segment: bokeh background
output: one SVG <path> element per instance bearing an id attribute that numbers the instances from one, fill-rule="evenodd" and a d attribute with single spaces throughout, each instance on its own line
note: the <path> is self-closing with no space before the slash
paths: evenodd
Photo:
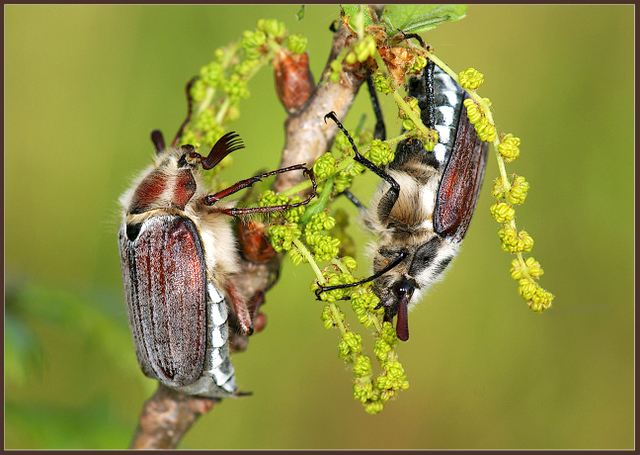
<path id="1" fill-rule="evenodd" d="M 247 352 L 233 356 L 239 383 L 253 397 L 225 401 L 196 424 L 181 443 L 180 448 L 253 449 L 411 448 L 494 449 L 630 449 L 634 442 L 634 6 L 470 6 L 466 18 L 422 35 L 456 71 L 473 66 L 486 75 L 480 93 L 491 99 L 500 131 L 512 132 L 522 139 L 522 156 L 507 168 L 525 176 L 532 186 L 528 200 L 517 212 L 518 222 L 536 241 L 532 254 L 546 270 L 540 283 L 557 296 L 552 309 L 541 315 L 531 312 L 518 295 L 509 271 L 511 257 L 500 249 L 496 222 L 489 216 L 491 181 L 499 174 L 492 154 L 475 218 L 461 252 L 447 276 L 411 314 L 411 340 L 397 349 L 411 385 L 378 416 L 369 416 L 351 396 L 351 372 L 337 357 L 338 332 L 324 329 L 320 320 L 321 306 L 308 291 L 311 270 L 285 263 L 280 283 L 267 297 L 268 328 L 253 338 Z M 184 86 L 218 47 L 238 38 L 262 17 L 283 20 L 290 31 L 308 36 L 312 71 L 317 78 L 326 62 L 332 37 L 328 27 L 338 16 L 338 6 L 308 6 L 303 21 L 295 20 L 300 6 L 76 6 L 10 5 L 5 6 L 5 447 L 38 449 L 127 448 L 142 405 L 156 387 L 138 369 L 127 324 L 116 239 L 119 210 L 116 201 L 134 175 L 150 162 L 153 150 L 148 133 L 155 127 L 172 136 L 185 115 Z M 271 71 L 265 68 L 250 84 L 251 98 L 243 102 L 241 119 L 233 125 L 247 145 L 223 176 L 229 183 L 246 177 L 260 168 L 276 168 L 283 143 L 284 111 L 276 99 Z M 353 128 L 363 113 L 371 114 L 366 95 L 361 93 L 345 123 Z M 377 181 L 367 175 L 353 191 L 365 200 Z M 368 238 L 357 226 L 356 211 L 351 208 L 353 233 L 361 246 Z M 391 102 L 385 103 L 388 132 L 398 127 Z"/>

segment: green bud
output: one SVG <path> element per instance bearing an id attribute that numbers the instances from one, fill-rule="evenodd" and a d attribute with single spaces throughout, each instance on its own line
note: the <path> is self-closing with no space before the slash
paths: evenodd
<path id="1" fill-rule="evenodd" d="M 519 156 L 520 152 L 519 147 L 521 142 L 519 138 L 515 137 L 510 133 L 504 136 L 498 146 L 498 150 L 506 163 L 511 162 Z"/>
<path id="2" fill-rule="evenodd" d="M 475 90 L 483 83 L 484 79 L 483 74 L 472 68 L 463 71 L 458 74 L 458 81 L 460 85 L 464 88 L 471 90 Z"/>
<path id="3" fill-rule="evenodd" d="M 296 54 L 300 55 L 305 53 L 307 49 L 307 38 L 301 35 L 293 34 L 288 37 L 288 47 L 290 51 Z"/>
<path id="4" fill-rule="evenodd" d="M 376 90 L 382 93 L 386 94 L 394 92 L 392 77 L 384 77 L 381 73 L 377 71 L 377 72 L 373 73 L 374 83 Z"/>

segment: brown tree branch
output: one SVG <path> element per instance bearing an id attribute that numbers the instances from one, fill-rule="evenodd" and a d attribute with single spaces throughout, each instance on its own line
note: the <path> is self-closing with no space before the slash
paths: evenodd
<path id="1" fill-rule="evenodd" d="M 330 64 L 344 48 L 350 35 L 342 23 L 334 36 L 331 52 L 319 83 L 303 107 L 288 117 L 285 123 L 286 134 L 285 145 L 282 153 L 281 168 L 305 162 L 309 167 L 320 155 L 328 150 L 338 129 L 331 123 L 327 125 L 324 121 L 324 116 L 334 110 L 340 118 L 344 118 L 365 78 L 359 67 L 344 70 L 339 83 L 331 83 L 328 79 L 330 71 Z M 218 400 L 185 395 L 160 384 L 155 394 L 145 403 L 140 417 L 140 421 L 131 445 L 135 449 L 163 449 L 174 448 L 198 417 L 214 408 Z M 242 289 L 245 296 L 251 297 L 272 287 L 278 277 L 282 255 L 280 254 L 263 263 L 255 263 L 243 258 L 241 265 L 241 272 L 230 278 L 238 289 Z M 299 173 L 290 172 L 278 175 L 273 187 L 274 191 L 279 192 L 301 182 L 305 177 Z M 230 343 L 233 349 L 240 351 L 246 348 L 248 340 L 245 336 L 234 333 L 233 315 L 230 315 Z"/>
<path id="2" fill-rule="evenodd" d="M 365 75 L 358 66 L 355 73 L 345 70 L 339 83 L 331 83 L 328 79 L 331 71 L 330 64 L 344 48 L 350 35 L 346 27 L 342 25 L 334 35 L 331 52 L 316 89 L 309 99 L 305 108 L 295 115 L 290 115 L 285 122 L 286 137 L 280 167 L 284 167 L 299 163 L 305 163 L 312 164 L 320 155 L 328 150 L 338 130 L 333 124 L 326 124 L 323 117 L 331 111 L 335 111 L 339 118 L 343 118 L 350 108 L 357 92 L 365 79 Z M 280 175 L 276 181 L 273 189 L 277 192 L 282 191 L 302 181 L 303 177 L 292 173 Z"/>
<path id="3" fill-rule="evenodd" d="M 190 428 L 200 415 L 204 414 L 213 409 L 219 400 L 215 399 L 190 396 L 167 387 L 159 383 L 159 387 L 155 393 L 145 404 L 139 420 L 139 424 L 131 444 L 131 449 L 166 449 L 175 448 L 184 434 Z"/>

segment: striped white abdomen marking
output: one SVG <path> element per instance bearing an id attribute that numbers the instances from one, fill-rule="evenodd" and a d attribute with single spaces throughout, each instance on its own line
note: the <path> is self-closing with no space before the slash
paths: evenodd
<path id="1" fill-rule="evenodd" d="M 207 336 L 204 371 L 201 376 L 195 383 L 181 387 L 176 387 L 177 390 L 190 394 L 211 397 L 226 397 L 235 396 L 237 392 L 234 369 L 230 357 L 228 338 L 228 313 L 226 303 L 222 293 L 209 281 L 207 287 Z"/>
<path id="2" fill-rule="evenodd" d="M 439 139 L 433 151 L 438 162 L 445 164 L 448 162 L 455 140 L 458 127 L 459 118 L 462 102 L 464 95 L 464 90 L 446 73 L 436 65 L 434 69 L 435 101 L 435 123 L 434 127 L 438 133 Z"/>

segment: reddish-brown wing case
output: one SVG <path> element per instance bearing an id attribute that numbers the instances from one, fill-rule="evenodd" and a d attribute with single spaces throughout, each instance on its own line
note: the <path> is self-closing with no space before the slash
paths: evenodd
<path id="1" fill-rule="evenodd" d="M 195 225 L 190 219 L 173 215 L 151 216 L 135 227 L 122 224 L 119 231 L 119 238 L 122 272 L 130 323 L 139 364 L 146 375 L 173 386 L 184 386 L 192 383 L 200 377 L 204 368 L 206 341 L 206 272 L 204 254 L 201 241 Z"/>
<path id="2" fill-rule="evenodd" d="M 480 141 L 474 127 L 468 120 L 466 107 L 462 104 L 455 141 L 453 145 L 453 149 L 441 179 L 437 195 L 433 218 L 434 228 L 438 234 L 452 238 L 456 242 L 462 241 L 468 229 L 479 195 L 484 176 L 489 143 Z"/>

